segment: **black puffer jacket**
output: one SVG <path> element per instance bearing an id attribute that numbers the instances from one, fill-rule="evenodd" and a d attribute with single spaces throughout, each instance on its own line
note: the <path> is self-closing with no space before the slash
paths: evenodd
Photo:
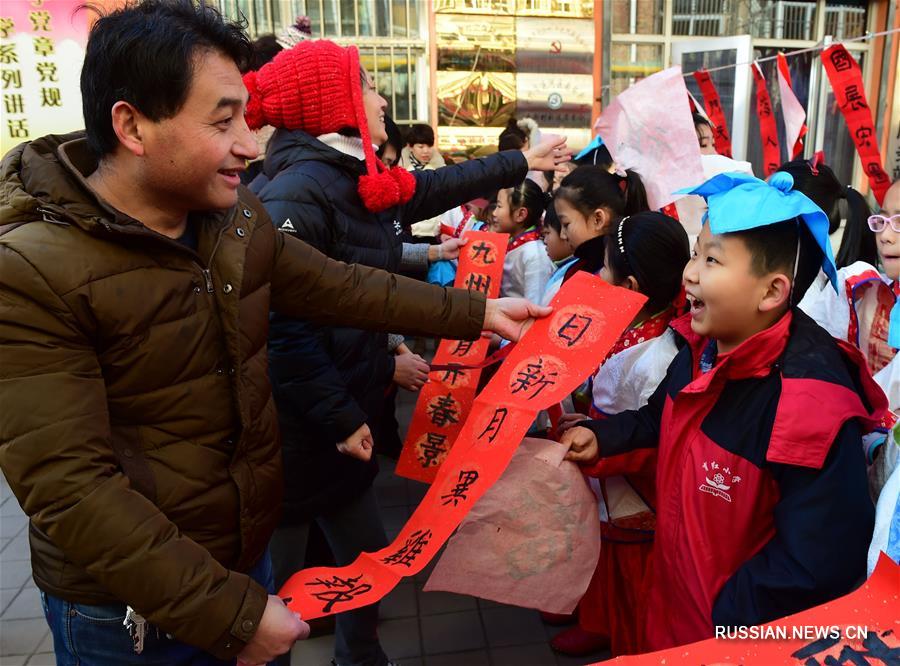
<path id="1" fill-rule="evenodd" d="M 394 372 L 394 359 L 387 351 L 386 335 L 348 328 L 328 328 L 272 314 L 269 345 L 270 374 L 283 437 L 286 484 L 284 524 L 302 523 L 327 510 L 332 510 L 359 496 L 370 484 L 377 471 L 374 461 L 367 464 L 340 454 L 334 446 L 366 423 L 376 432 L 383 398 Z M 416 172 L 417 186 L 415 195 L 407 204 L 376 215 L 365 209 L 357 193 L 357 180 L 364 171 L 364 162 L 338 151 L 300 131 L 277 130 L 270 142 L 263 173 L 251 186 L 265 206 L 275 226 L 306 241 L 332 258 L 398 272 L 402 253 L 401 232 L 414 222 L 434 216 L 492 190 L 514 185 L 525 177 L 528 165 L 521 152 L 511 151 L 433 171 Z"/>

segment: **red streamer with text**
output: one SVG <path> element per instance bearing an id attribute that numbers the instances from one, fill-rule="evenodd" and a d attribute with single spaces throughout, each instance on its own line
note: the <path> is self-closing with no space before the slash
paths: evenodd
<path id="1" fill-rule="evenodd" d="M 442 366 L 442 370 L 429 372 L 429 381 L 421 389 L 395 473 L 400 476 L 431 484 L 457 437 L 474 400 L 481 373 L 478 368 L 456 369 L 452 364 L 463 366 L 478 365 L 486 356 L 490 340 L 483 338 L 475 341 L 441 340 L 432 364 Z M 488 298 L 496 298 L 499 294 L 504 259 L 507 250 L 508 234 L 470 231 L 465 234 L 468 243 L 462 248 L 454 286 L 482 291 Z"/>
<path id="2" fill-rule="evenodd" d="M 838 44 L 830 47 L 822 52 L 821 59 L 833 91 L 859 155 L 875 197 L 879 204 L 883 203 L 884 197 L 891 184 L 890 178 L 883 168 L 871 110 L 867 102 L 861 70 L 856 60 L 851 56 L 843 45 Z"/>
<path id="3" fill-rule="evenodd" d="M 787 59 L 783 53 L 777 53 L 777 64 L 778 74 L 789 90 L 785 92 L 793 95 L 792 81 Z M 795 159 L 799 157 L 803 151 L 804 145 L 803 139 L 808 132 L 808 127 L 804 122 L 801 127 L 797 138 L 794 145 L 791 150 L 791 155 L 790 159 Z M 784 117 L 786 129 L 788 124 L 788 115 L 786 111 L 784 101 L 782 102 L 782 113 Z M 781 98 L 784 100 L 784 93 Z"/>
<path id="4" fill-rule="evenodd" d="M 716 153 L 732 158 L 732 149 L 724 112 L 717 90 L 707 71 L 702 70 L 692 73 L 702 93 L 704 107 L 709 118 L 715 127 L 713 128 Z"/>
<path id="5" fill-rule="evenodd" d="M 760 134 L 763 147 L 764 175 L 768 177 L 777 170 L 781 163 L 781 156 L 780 145 L 778 140 L 776 120 L 772 110 L 770 98 L 765 78 L 758 64 L 754 63 L 750 65 L 752 70 L 756 86 L 757 114 L 759 122 Z"/>
<path id="6" fill-rule="evenodd" d="M 419 572 L 430 562 L 470 510 L 501 475 L 538 412 L 560 402 L 594 370 L 647 300 L 636 292 L 612 286 L 585 272 L 579 272 L 564 284 L 552 302 L 553 314 L 534 323 L 475 401 L 473 409 L 424 499 L 391 545 L 375 553 L 363 553 L 349 566 L 331 568 L 319 567 L 302 570 L 291 577 L 278 593 L 305 620 L 354 609 L 379 601 L 404 578 Z"/>

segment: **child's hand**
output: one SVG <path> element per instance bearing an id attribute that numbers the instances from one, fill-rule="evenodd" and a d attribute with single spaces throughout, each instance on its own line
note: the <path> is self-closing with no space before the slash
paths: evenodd
<path id="1" fill-rule="evenodd" d="M 588 416 L 578 413 L 565 413 L 560 418 L 557 429 L 557 433 L 561 434 L 574 426 L 579 422 L 588 419 Z"/>
<path id="2" fill-rule="evenodd" d="M 596 463 L 600 458 L 598 441 L 592 431 L 583 427 L 578 426 L 570 428 L 563 433 L 560 442 L 570 448 L 564 459 L 581 464 L 592 465 Z"/>

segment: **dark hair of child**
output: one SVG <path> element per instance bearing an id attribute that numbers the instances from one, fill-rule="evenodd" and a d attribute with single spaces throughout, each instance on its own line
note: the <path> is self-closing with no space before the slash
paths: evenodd
<path id="1" fill-rule="evenodd" d="M 508 121 L 506 128 L 499 134 L 498 143 L 498 151 L 511 150 L 522 150 L 528 141 L 528 134 L 518 126 L 515 116 Z"/>
<path id="2" fill-rule="evenodd" d="M 424 144 L 430 146 L 434 145 L 435 139 L 434 130 L 427 124 L 418 123 L 411 126 L 407 134 L 406 141 L 406 145 L 411 146 L 417 144 Z"/>
<path id="3" fill-rule="evenodd" d="M 545 193 L 533 180 L 526 178 L 522 183 L 511 190 L 509 194 L 509 203 L 511 211 L 524 208 L 529 212 L 523 224 L 526 229 L 540 225 L 544 212 L 552 198 L 549 194 Z"/>
<path id="4" fill-rule="evenodd" d="M 552 197 L 548 198 L 543 221 L 543 225 L 552 229 L 559 235 L 561 232 L 561 224 L 554 207 Z"/>
<path id="5" fill-rule="evenodd" d="M 253 55 L 251 61 L 250 68 L 255 71 L 260 69 L 264 65 L 271 61 L 284 48 L 278 43 L 275 34 L 270 33 L 259 36 L 253 43 Z"/>
<path id="6" fill-rule="evenodd" d="M 829 233 L 834 233 L 840 225 L 841 216 L 839 203 L 841 199 L 846 200 L 848 207 L 848 216 L 841 243 L 835 259 L 838 269 L 860 260 L 875 266 L 879 265 L 875 235 L 869 230 L 867 220 L 871 213 L 864 197 L 856 190 L 851 187 L 842 185 L 830 167 L 820 163 L 814 169 L 808 160 L 798 159 L 783 164 L 778 170 L 789 173 L 794 178 L 794 189 L 803 193 L 821 208 L 829 218 Z"/>
<path id="7" fill-rule="evenodd" d="M 645 188 L 639 175 L 634 171 L 626 169 L 624 178 L 615 173 L 609 173 L 607 167 L 590 165 L 577 168 L 564 178 L 555 196 L 564 200 L 585 216 L 589 216 L 598 208 L 608 209 L 613 215 L 615 221 L 626 215 L 632 215 L 649 209 Z"/>
<path id="8" fill-rule="evenodd" d="M 701 126 L 707 126 L 712 130 L 713 128 L 711 122 L 698 112 L 694 111 L 692 114 L 693 123 L 696 130 Z"/>
<path id="9" fill-rule="evenodd" d="M 402 137 L 400 129 L 390 116 L 385 115 L 385 128 L 387 136 L 387 141 L 381 146 L 377 152 L 378 157 L 381 158 L 385 149 L 389 145 L 393 147 L 398 156 L 403 146 Z"/>
<path id="10" fill-rule="evenodd" d="M 671 305 L 681 290 L 683 271 L 690 258 L 689 241 L 686 231 L 677 220 L 656 211 L 645 211 L 624 218 L 606 238 L 606 265 L 616 283 L 620 283 L 629 276 L 633 276 L 638 283 L 641 292 L 648 297 L 647 309 L 654 313 L 664 310 Z M 617 234 L 621 228 L 621 238 Z"/>
<path id="11" fill-rule="evenodd" d="M 738 238 L 744 243 L 752 257 L 751 267 L 756 275 L 762 276 L 775 272 L 781 272 L 792 279 L 790 307 L 798 304 L 817 276 L 822 265 L 823 256 L 822 252 L 805 223 L 799 217 L 774 224 L 743 231 L 724 234 L 728 237 Z M 795 260 L 797 265 L 795 274 Z"/>

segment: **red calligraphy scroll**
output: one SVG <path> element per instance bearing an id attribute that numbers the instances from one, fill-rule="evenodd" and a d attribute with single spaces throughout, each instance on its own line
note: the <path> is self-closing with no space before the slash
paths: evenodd
<path id="1" fill-rule="evenodd" d="M 785 129 L 786 140 L 791 149 L 790 159 L 796 159 L 803 152 L 803 138 L 808 132 L 808 128 L 805 122 L 806 118 L 805 110 L 793 92 L 790 72 L 786 57 L 781 53 L 777 53 L 777 72 L 779 89 L 781 97 L 781 106 Z"/>
<path id="2" fill-rule="evenodd" d="M 821 59 L 836 99 L 853 140 L 876 199 L 880 205 L 891 184 L 890 178 L 883 168 L 871 110 L 867 102 L 861 70 L 857 62 L 847 51 L 843 45 L 837 44 L 822 51 Z"/>
<path id="3" fill-rule="evenodd" d="M 291 610 L 307 620 L 376 603 L 404 577 L 419 573 L 436 554 L 477 501 L 503 473 L 519 443 L 539 411 L 558 403 L 592 373 L 643 305 L 647 298 L 630 290 L 614 287 L 587 273 L 579 272 L 564 284 L 552 302 L 553 314 L 533 324 L 476 400 L 457 439 L 424 499 L 391 545 L 375 553 L 364 553 L 351 565 L 334 568 L 317 567 L 300 571 L 289 579 L 280 592 Z"/>
<path id="4" fill-rule="evenodd" d="M 707 71 L 702 70 L 692 73 L 702 93 L 704 107 L 709 118 L 713 125 L 716 153 L 732 158 L 732 149 L 724 112 L 718 92 Z"/>
<path id="5" fill-rule="evenodd" d="M 769 666 L 773 664 L 784 664 L 794 666 L 824 666 L 828 664 L 897 664 L 900 657 L 900 567 L 883 553 L 873 574 L 858 590 L 836 600 L 761 626 L 733 628 L 731 635 L 723 631 L 724 636 L 665 650 L 606 661 L 604 665 L 613 663 L 625 666 L 646 666 L 664 664 L 738 664 L 748 666 Z M 734 634 L 740 630 L 752 635 L 745 638 Z"/>
<path id="6" fill-rule="evenodd" d="M 781 156 L 780 145 L 778 140 L 776 120 L 772 110 L 770 98 L 765 78 L 757 62 L 750 65 L 752 70 L 756 86 L 757 113 L 763 150 L 764 171 L 766 178 L 776 171 L 781 163 Z"/>
<path id="7" fill-rule="evenodd" d="M 456 439 L 474 400 L 481 373 L 478 368 L 459 369 L 452 365 L 469 366 L 478 365 L 486 356 L 490 340 L 484 338 L 474 341 L 444 340 L 440 342 L 433 362 L 442 368 L 429 373 L 429 379 L 420 392 L 395 473 L 404 477 L 428 483 L 433 481 L 437 472 Z M 454 286 L 479 290 L 492 299 L 499 295 L 503 264 L 507 250 L 508 234 L 470 231 L 466 233 L 467 244 L 462 248 Z"/>

